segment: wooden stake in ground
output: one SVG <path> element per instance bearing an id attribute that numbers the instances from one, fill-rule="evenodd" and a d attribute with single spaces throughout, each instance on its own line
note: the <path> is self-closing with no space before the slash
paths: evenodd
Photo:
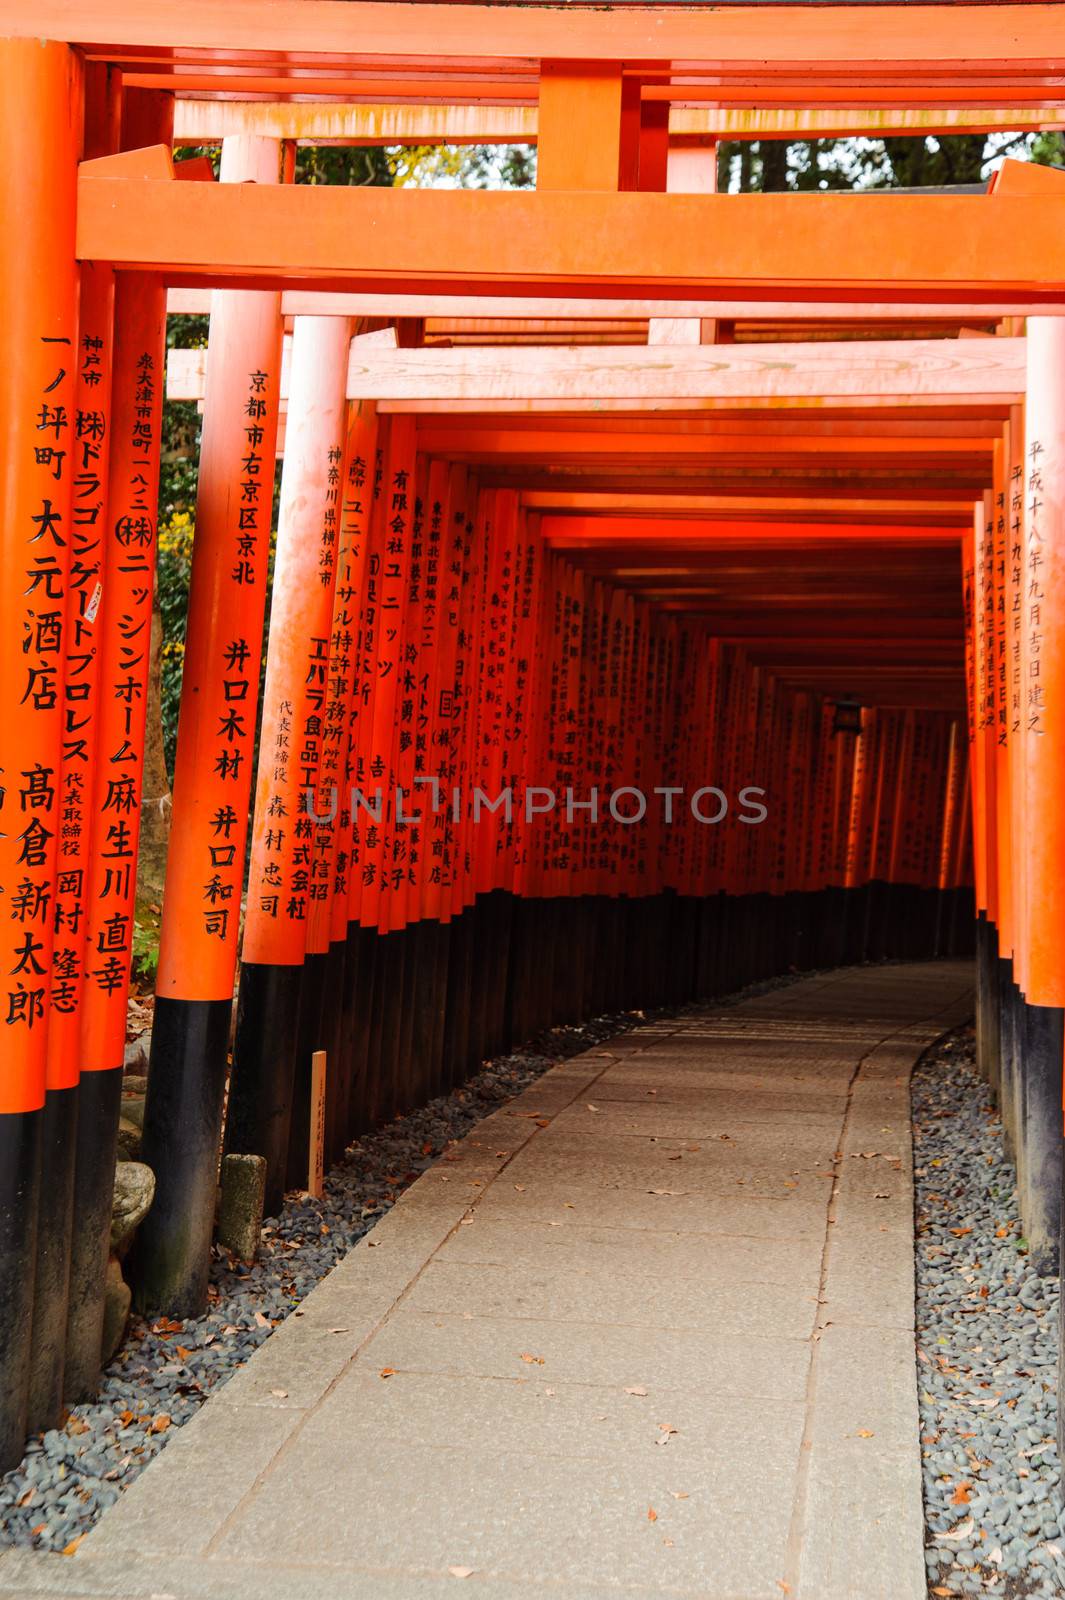
<path id="1" fill-rule="evenodd" d="M 313 1052 L 312 1059 L 310 1115 L 308 1192 L 315 1197 L 321 1197 L 324 1191 L 324 1157 L 327 1054 L 322 1050 Z"/>

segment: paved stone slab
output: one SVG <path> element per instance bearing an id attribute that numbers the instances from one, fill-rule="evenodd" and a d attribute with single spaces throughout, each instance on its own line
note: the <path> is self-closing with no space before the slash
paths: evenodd
<path id="1" fill-rule="evenodd" d="M 923 1600 L 922 1520 L 914 1346 L 909 1068 L 927 1043 L 966 1014 L 970 973 L 959 962 L 826 973 L 768 995 L 654 1024 L 562 1065 L 482 1123 L 418 1182 L 150 1466 L 70 1558 L 0 1556 L 0 1597 L 50 1595 L 60 1600 L 443 1600 L 466 1569 L 481 1600 L 689 1596 L 721 1600 Z"/>

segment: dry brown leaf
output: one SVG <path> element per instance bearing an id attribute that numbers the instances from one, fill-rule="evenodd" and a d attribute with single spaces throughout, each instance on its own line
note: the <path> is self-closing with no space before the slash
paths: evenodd
<path id="1" fill-rule="evenodd" d="M 176 1348 L 176 1352 L 180 1359 L 184 1362 L 188 1360 L 191 1352 L 188 1348 L 178 1345 Z"/>
<path id="2" fill-rule="evenodd" d="M 79 1534 L 63 1548 L 62 1553 L 65 1556 L 73 1556 L 84 1537 L 84 1534 Z"/>
<path id="3" fill-rule="evenodd" d="M 545 1358 L 528 1353 L 521 1353 L 520 1358 L 523 1363 L 545 1365 Z"/>
<path id="4" fill-rule="evenodd" d="M 270 1390 L 271 1396 L 281 1399 L 288 1397 L 288 1391 L 281 1388 L 276 1388 Z"/>
<path id="5" fill-rule="evenodd" d="M 974 1527 L 974 1519 L 970 1517 L 950 1531 L 945 1533 L 939 1533 L 934 1536 L 937 1542 L 960 1543 L 964 1542 L 972 1532 Z"/>
<path id="6" fill-rule="evenodd" d="M 396 1371 L 391 1367 L 385 1367 L 380 1369 L 379 1376 L 380 1378 L 385 1379 L 390 1378 Z"/>
<path id="7" fill-rule="evenodd" d="M 858 1430 L 857 1436 L 860 1438 L 869 1438 L 874 1436 L 873 1430 L 863 1429 Z"/>
<path id="8" fill-rule="evenodd" d="M 165 1413 L 160 1413 L 153 1418 L 150 1425 L 150 1432 L 158 1434 L 166 1431 L 169 1427 L 171 1423 L 171 1419 L 169 1415 Z"/>
<path id="9" fill-rule="evenodd" d="M 255 1321 L 258 1326 L 264 1327 L 268 1327 L 271 1325 L 269 1319 L 260 1311 L 255 1312 Z"/>
<path id="10" fill-rule="evenodd" d="M 950 1503 L 953 1505 L 967 1505 L 970 1500 L 969 1490 L 972 1486 L 970 1481 L 966 1481 L 958 1484 L 956 1487 Z"/>
<path id="11" fill-rule="evenodd" d="M 654 1441 L 658 1445 L 663 1445 L 667 1443 L 670 1437 L 677 1433 L 677 1429 L 671 1425 L 667 1424 L 659 1424 L 660 1436 Z"/>
<path id="12" fill-rule="evenodd" d="M 658 1519 L 656 1510 L 652 1507 L 648 1507 L 647 1520 L 653 1523 Z"/>

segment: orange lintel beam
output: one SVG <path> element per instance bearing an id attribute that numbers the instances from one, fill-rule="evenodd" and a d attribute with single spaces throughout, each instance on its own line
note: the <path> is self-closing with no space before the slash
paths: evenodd
<path id="1" fill-rule="evenodd" d="M 436 426 L 419 429 L 419 439 L 427 453 L 454 455 L 544 457 L 554 461 L 567 456 L 591 457 L 621 455 L 627 458 L 666 456 L 700 458 L 718 456 L 768 456 L 775 460 L 788 455 L 819 457 L 933 457 L 958 464 L 974 458 L 991 460 L 992 442 L 986 438 L 940 438 L 917 435 L 818 437 L 774 433 L 771 428 L 758 433 L 712 433 L 690 436 L 620 427 L 611 432 L 587 432 L 562 428 L 516 430 Z"/>
<path id="2" fill-rule="evenodd" d="M 92 55 L 117 56 L 114 46 L 181 50 L 189 56 L 227 50 L 246 60 L 250 44 L 264 55 L 282 53 L 289 61 L 333 55 L 348 61 L 441 59 L 524 63 L 544 58 L 668 63 L 675 70 L 758 64 L 763 70 L 778 64 L 882 69 L 891 64 L 916 71 L 944 64 L 954 71 L 996 69 L 1009 65 L 1060 67 L 1063 57 L 1060 6 L 1052 3 L 929 6 L 922 9 L 918 28 L 911 4 L 778 5 L 768 20 L 764 7 L 745 5 L 702 7 L 617 6 L 597 7 L 424 4 L 412 15 L 409 5 L 362 0 L 356 25 L 345 0 L 278 0 L 267 9 L 257 0 L 156 0 L 148 7 L 140 0 L 38 0 L 31 8 L 16 0 L 2 0 L 0 33 L 53 38 L 94 47 Z"/>
<path id="3" fill-rule="evenodd" d="M 730 320 L 753 315 L 749 302 L 712 300 L 676 301 L 612 299 L 606 307 L 600 299 L 567 300 L 536 297 L 461 296 L 448 293 L 408 295 L 392 292 L 381 294 L 353 291 L 333 293 L 311 290 L 285 290 L 282 297 L 282 315 L 324 315 L 365 317 L 548 319 L 613 317 L 643 320 L 657 316 L 703 317 Z M 908 319 L 954 321 L 987 318 L 987 308 L 972 303 L 856 302 L 834 304 L 818 303 L 818 319 L 895 321 Z M 207 314 L 210 310 L 210 289 L 173 288 L 168 293 L 169 314 Z M 805 316 L 805 307 L 792 301 L 759 301 L 755 313 L 759 320 Z M 995 305 L 995 315 L 1025 316 L 1035 308 L 1031 302 L 1013 301 Z"/>
<path id="4" fill-rule="evenodd" d="M 174 129 L 175 144 L 207 144 L 233 134 L 248 134 L 318 143 L 380 144 L 385 145 L 537 143 L 538 109 L 532 105 L 441 104 L 389 100 L 379 91 L 373 103 L 303 98 L 307 91 L 300 83 L 300 101 L 184 99 L 178 86 Z M 720 140 L 869 136 L 921 136 L 986 132 L 1052 131 L 1065 125 L 1065 112 L 1060 106 L 1050 109 L 1028 106 L 985 108 L 920 107 L 915 109 L 838 107 L 708 108 L 672 107 L 669 123 L 671 145 L 705 144 Z"/>
<path id="5" fill-rule="evenodd" d="M 540 526 L 544 539 L 559 546 L 584 544 L 646 542 L 661 538 L 679 542 L 713 541 L 760 542 L 771 540 L 806 544 L 815 538 L 830 541 L 861 539 L 890 544 L 902 542 L 919 545 L 957 543 L 957 530 L 916 528 L 904 522 L 896 525 L 868 525 L 856 520 L 852 523 L 828 525 L 824 530 L 768 517 L 757 523 L 736 524 L 724 519 L 706 519 L 679 523 L 670 517 L 592 517 L 543 515 Z"/>
<path id="6" fill-rule="evenodd" d="M 429 347 L 390 349 L 356 340 L 352 346 L 347 388 L 348 399 L 492 400 L 500 398 L 573 400 L 692 398 L 888 397 L 910 401 L 919 395 L 947 398 L 994 394 L 1010 400 L 1023 390 L 1024 340 L 1005 337 L 983 340 L 846 341 L 791 344 L 690 346 L 457 348 Z M 168 399 L 202 398 L 204 351 L 172 351 L 168 360 Z M 212 193 L 239 186 L 219 185 Z M 282 395 L 288 386 L 282 373 Z"/>
<path id="7" fill-rule="evenodd" d="M 1060 243 L 1065 230 L 1065 196 L 936 196 L 836 194 L 728 195 L 413 190 L 294 185 L 207 185 L 95 176 L 79 176 L 78 258 L 158 271 L 186 282 L 409 286 L 425 289 L 458 285 L 607 295 L 651 289 L 661 297 L 712 287 L 744 300 L 787 293 L 805 301 L 868 296 L 874 286 L 879 299 L 965 294 L 980 300 L 1026 293 L 1048 301 L 1065 297 L 1065 268 Z M 972 340 L 972 346 L 1006 341 Z"/>

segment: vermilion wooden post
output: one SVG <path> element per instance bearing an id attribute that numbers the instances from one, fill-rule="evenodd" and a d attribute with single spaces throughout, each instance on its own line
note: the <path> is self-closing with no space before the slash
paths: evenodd
<path id="1" fill-rule="evenodd" d="M 313 1122 L 313 1061 L 323 1046 L 326 1008 L 333 998 L 326 990 L 331 928 L 331 898 L 337 821 L 341 803 L 337 776 L 341 730 L 347 718 L 346 691 L 337 685 L 345 673 L 352 615 L 343 599 L 337 609 L 336 592 L 341 549 L 343 500 L 346 473 L 347 407 L 340 398 L 319 421 L 322 441 L 326 443 L 326 471 L 315 508 L 321 524 L 318 581 L 328 600 L 326 667 L 308 685 L 308 712 L 299 754 L 301 773 L 300 815 L 297 824 L 297 888 L 306 895 L 306 922 L 288 1146 L 286 1189 L 303 1189 L 307 1182 L 309 1144 Z M 334 1093 L 338 1077 L 337 1062 L 326 1063 L 329 1092 Z"/>
<path id="2" fill-rule="evenodd" d="M 101 553 L 106 513 L 107 435 L 110 399 L 113 275 L 108 267 L 84 265 L 80 272 L 76 386 L 66 464 L 56 457 L 61 479 L 73 490 L 68 517 L 70 566 L 63 620 L 62 742 L 57 780 L 61 809 L 52 922 L 54 935 L 43 1123 L 42 1182 L 38 1217 L 28 1431 L 54 1426 L 62 1407 L 72 1260 L 81 1254 L 75 1228 L 74 1189 L 77 1154 L 77 1090 L 80 1074 L 80 1028 L 84 973 L 83 949 L 90 801 L 95 752 L 96 634 L 100 595 Z M 113 74 L 96 63 L 85 72 L 85 155 L 104 155 L 117 147 L 119 98 Z M 92 1253 L 91 1297 L 99 1298 L 99 1248 Z M 99 1350 L 93 1351 L 89 1382 L 96 1382 Z"/>
<path id="3" fill-rule="evenodd" d="M 85 265 L 81 270 L 78 333 L 78 388 L 74 418 L 73 461 L 79 490 L 71 523 L 71 576 L 67 615 L 71 636 L 64 693 L 69 737 L 69 778 L 64 782 L 65 802 L 74 824 L 61 844 L 56 898 L 53 1009 L 49 1030 L 49 1064 L 56 1075 L 70 1072 L 72 1062 L 80 1077 L 82 1008 L 85 990 L 84 932 L 90 863 L 90 805 L 98 739 L 101 608 L 105 549 L 108 536 L 107 492 L 111 436 L 114 276 L 109 266 Z M 82 1203 L 75 1204 L 71 1187 L 71 1243 L 65 1323 L 64 1398 L 71 1403 L 94 1391 L 99 1375 L 101 1286 L 106 1245 L 100 1217 Z M 79 1084 L 80 1109 L 71 1143 L 72 1180 L 93 1173 L 93 1186 L 104 1203 L 104 1178 L 93 1171 L 97 1157 L 90 1136 L 97 1131 L 90 1112 L 90 1096 L 100 1077 Z M 45 1313 L 52 1326 L 55 1311 Z"/>
<path id="4" fill-rule="evenodd" d="M 216 292 L 212 297 L 203 428 L 174 786 L 144 1131 L 144 1157 L 157 1175 L 154 1204 L 138 1236 L 135 1262 L 137 1303 L 175 1317 L 199 1313 L 205 1301 L 244 877 L 272 515 L 280 380 L 282 326 L 277 292 Z M 221 182 L 276 183 L 279 175 L 280 141 L 244 136 L 222 141 Z"/>
<path id="5" fill-rule="evenodd" d="M 0 684 L 6 722 L 3 794 L 0 804 L 0 881 L 3 897 L 4 1042 L 0 1067 L 0 1274 L 0 1471 L 21 1459 L 26 1431 L 42 1137 L 52 1114 L 46 1109 L 46 1062 L 58 845 L 62 810 L 61 775 L 64 736 L 63 667 L 70 555 L 70 522 L 76 368 L 75 175 L 81 136 L 81 67 L 73 52 L 61 44 L 6 39 L 0 42 L 0 143 L 9 154 L 0 177 L 0 211 L 11 222 L 0 258 L 0 286 L 12 318 L 0 382 L 0 604 Z"/>
<path id="6" fill-rule="evenodd" d="M 307 838 L 310 824 L 305 791 L 314 785 L 318 755 L 318 726 L 326 691 L 335 553 L 335 525 L 327 521 L 327 493 L 346 419 L 345 391 L 351 326 L 345 318 L 297 318 L 293 336 L 289 403 L 273 585 L 238 1014 L 226 1139 L 231 1150 L 262 1155 L 267 1161 L 266 1207 L 274 1215 L 283 1196 L 297 1043 L 299 997 L 306 938 L 309 889 Z"/>
<path id="7" fill-rule="evenodd" d="M 327 992 L 333 996 L 332 1021 L 325 1046 L 331 1066 L 332 1127 L 328 1153 L 331 1160 L 336 1160 L 353 1131 L 351 1121 L 356 1057 L 357 1011 L 367 1003 L 368 989 L 358 938 L 350 936 L 352 889 L 354 875 L 352 789 L 356 781 L 359 729 L 362 716 L 362 639 L 368 565 L 369 517 L 372 503 L 378 417 L 371 406 L 349 405 L 343 498 L 332 638 L 331 698 L 345 709 L 340 719 L 335 781 L 339 788 L 332 867 Z"/>
<path id="8" fill-rule="evenodd" d="M 1022 622 L 1025 671 L 1019 756 L 1024 772 L 1027 825 L 1023 840 L 1025 859 L 1026 988 L 1022 1052 L 1025 1095 L 1026 1216 L 1035 1264 L 1043 1272 L 1057 1271 L 1061 1182 L 1061 1095 L 1065 976 L 1061 947 L 1065 925 L 1065 816 L 1059 799 L 1065 732 L 1062 698 L 1065 690 L 1065 334 L 1056 318 L 1030 318 L 1028 324 Z"/>
<path id="9" fill-rule="evenodd" d="M 417 984 L 412 1003 L 410 1056 L 413 1072 L 412 1095 L 420 1103 L 435 1096 L 439 1081 L 438 1045 L 440 1012 L 446 1001 L 446 934 L 439 919 L 440 820 L 446 804 L 440 777 L 438 736 L 440 729 L 438 687 L 441 616 L 445 583 L 444 562 L 448 515 L 449 468 L 445 460 L 424 461 L 417 534 L 412 554 L 411 597 L 415 607 L 417 657 L 410 667 L 411 798 L 407 809 L 421 820 L 409 826 L 406 909 L 411 928 Z"/>
<path id="10" fill-rule="evenodd" d="M 108 503 L 100 620 L 97 752 L 93 792 L 82 1027 L 75 1212 L 98 1253 L 97 1300 L 84 1310 L 83 1335 L 88 1342 L 94 1319 L 102 1318 L 103 1282 L 113 1197 L 113 1178 L 125 1043 L 143 783 L 143 758 L 156 552 L 156 526 L 165 366 L 165 285 L 153 275 L 123 273 L 116 278 Z M 121 143 L 128 150 L 170 141 L 172 97 L 132 88 L 124 94 Z M 94 1354 L 86 1343 L 81 1360 L 99 1359 L 98 1342 Z"/>
<path id="11" fill-rule="evenodd" d="M 379 818 L 364 816 L 360 919 L 364 926 L 377 929 L 377 980 L 374 987 L 368 1089 L 372 1120 L 377 1123 L 393 1115 L 402 1011 L 405 948 L 401 935 L 388 935 L 388 894 L 383 882 L 391 867 L 397 779 L 396 716 L 399 702 L 415 496 L 416 451 L 413 418 L 396 418 L 391 426 L 371 544 L 376 583 L 375 657 L 372 670 L 373 706 L 365 766 L 366 797 L 373 802 L 379 794 Z"/>

